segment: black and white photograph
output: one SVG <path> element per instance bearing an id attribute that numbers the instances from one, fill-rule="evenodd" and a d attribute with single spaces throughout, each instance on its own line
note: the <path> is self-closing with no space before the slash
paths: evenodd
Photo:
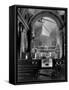
<path id="1" fill-rule="evenodd" d="M 11 44 L 12 42 L 14 43 L 13 47 L 11 51 L 10 58 L 11 60 L 11 58 L 12 51 L 13 53 L 14 51 L 14 55 L 12 55 L 13 56 L 15 57 L 14 61 L 10 61 L 11 66 L 10 68 L 15 70 L 12 70 L 13 73 L 15 73 L 16 83 L 32 83 L 49 82 L 56 82 L 67 81 L 67 9 L 65 8 L 60 8 L 44 7 L 26 6 L 16 6 L 16 8 L 14 11 L 12 8 L 11 12 L 13 10 L 15 14 L 10 14 L 10 17 L 13 17 L 14 25 L 12 25 L 15 29 L 16 30 L 12 31 L 10 37 L 14 31 L 14 37 L 10 39 L 14 41 L 11 42 L 10 40 L 10 47 L 11 49 Z M 10 83 L 14 82 L 11 80 L 11 76 L 12 78 L 13 76 L 14 75 L 10 75 Z M 12 62 L 15 66 L 13 68 L 11 65 Z M 12 21 L 12 18 L 9 20 Z M 15 65 L 13 62 L 15 61 Z M 11 74 L 11 70 L 10 73 Z"/>
<path id="2" fill-rule="evenodd" d="M 69 0 L 1 0 L 0 3 L 0 90 L 62 90 L 69 90 L 69 32 L 68 28 L 69 18 Z"/>

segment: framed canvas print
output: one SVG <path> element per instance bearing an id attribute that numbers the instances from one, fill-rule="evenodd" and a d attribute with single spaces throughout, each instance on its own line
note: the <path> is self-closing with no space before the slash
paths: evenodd
<path id="1" fill-rule="evenodd" d="M 12 84 L 24 84 L 41 83 L 58 82 L 63 82 L 67 81 L 67 8 L 48 7 L 30 6 L 18 5 L 14 5 L 9 7 L 9 82 Z"/>

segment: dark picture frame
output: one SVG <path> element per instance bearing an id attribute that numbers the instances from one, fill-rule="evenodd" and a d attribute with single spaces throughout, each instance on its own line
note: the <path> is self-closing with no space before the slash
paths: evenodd
<path id="1" fill-rule="evenodd" d="M 17 85 L 20 84 L 29 84 L 44 83 L 61 82 L 67 82 L 67 8 L 53 7 L 34 6 L 23 5 L 14 5 L 9 7 L 9 83 Z M 50 47 L 46 47 L 46 48 L 42 46 L 38 47 L 38 46 L 34 44 L 38 48 L 34 49 L 35 51 L 36 49 L 41 50 L 39 53 L 38 58 L 36 53 L 36 56 L 33 56 L 32 51 L 34 46 L 32 46 L 33 44 L 30 42 L 34 42 L 37 41 L 36 44 L 40 41 L 38 41 L 35 39 L 32 33 L 34 32 L 35 24 L 39 22 L 38 27 L 40 23 L 43 19 L 45 19 L 50 20 L 44 17 L 46 17 L 53 19 L 56 22 L 58 27 L 59 27 L 60 36 L 62 39 L 60 40 L 61 46 L 61 48 L 63 49 L 59 50 L 59 53 L 54 55 L 57 55 L 62 52 L 62 54 L 58 56 L 52 56 L 48 58 L 47 54 L 51 54 L 49 53 L 56 52 L 58 51 L 54 49 L 47 49 Z M 35 37 L 39 36 L 39 32 L 36 31 L 35 34 L 36 36 Z M 54 24 L 51 24 L 50 29 L 54 27 Z M 42 54 L 43 52 L 46 53 L 46 54 Z M 49 62 L 50 59 L 51 65 Z M 43 28 L 39 28 L 37 29 L 41 29 Z M 43 40 L 41 36 L 42 42 Z M 48 22 L 47 20 L 46 25 Z M 25 42 L 25 46 L 24 43 L 24 41 Z M 40 45 L 42 43 L 41 41 Z M 43 63 L 44 61 L 46 63 Z M 25 41 L 24 40 L 25 37 Z M 23 47 L 24 44 L 24 48 Z M 44 43 L 43 44 L 44 46 Z M 56 58 L 57 57 L 59 58 Z M 42 61 L 43 59 L 43 62 Z M 44 73 L 45 72 L 47 73 Z"/>

